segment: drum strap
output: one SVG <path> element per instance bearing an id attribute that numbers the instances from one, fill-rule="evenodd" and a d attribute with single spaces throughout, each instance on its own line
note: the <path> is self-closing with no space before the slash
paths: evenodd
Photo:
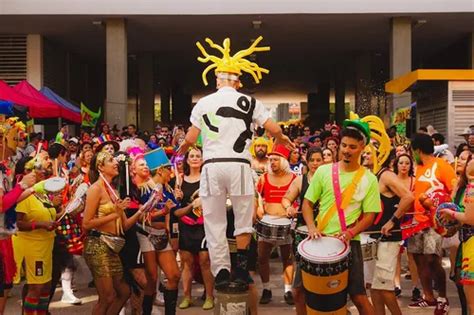
<path id="1" fill-rule="evenodd" d="M 343 231 L 347 230 L 345 219 L 344 210 L 349 204 L 354 194 L 358 184 L 362 178 L 365 173 L 364 167 L 360 167 L 357 171 L 350 185 L 341 193 L 340 189 L 339 176 L 339 169 L 337 161 L 336 163 L 333 163 L 333 187 L 336 201 L 329 210 L 324 216 L 321 221 L 321 211 L 318 220 L 318 229 L 322 232 L 334 214 L 338 211 L 339 220 Z"/>

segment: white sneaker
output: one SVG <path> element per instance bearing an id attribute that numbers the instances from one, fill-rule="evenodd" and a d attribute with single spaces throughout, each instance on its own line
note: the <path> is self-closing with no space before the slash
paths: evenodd
<path id="1" fill-rule="evenodd" d="M 67 304 L 78 305 L 82 304 L 82 300 L 74 296 L 72 290 L 67 290 L 69 291 L 64 291 L 61 300 L 61 302 Z"/>
<path id="2" fill-rule="evenodd" d="M 165 305 L 164 296 L 162 292 L 160 291 L 158 291 L 156 295 L 156 297 L 154 303 L 155 305 L 159 306 L 163 306 Z"/>

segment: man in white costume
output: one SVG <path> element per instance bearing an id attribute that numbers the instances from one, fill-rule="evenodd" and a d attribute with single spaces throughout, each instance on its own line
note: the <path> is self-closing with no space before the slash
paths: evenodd
<path id="1" fill-rule="evenodd" d="M 182 155 L 197 139 L 200 133 L 202 137 L 204 166 L 201 173 L 200 190 L 204 219 L 204 225 L 212 272 L 215 277 L 215 286 L 217 290 L 226 290 L 231 282 L 231 266 L 229 250 L 226 235 L 226 198 L 229 197 L 232 203 L 235 219 L 235 233 L 237 248 L 237 259 L 233 271 L 234 276 L 232 285 L 238 289 L 247 290 L 250 277 L 247 270 L 248 248 L 253 227 L 255 189 L 252 177 L 250 147 L 253 131 L 257 125 L 266 128 L 277 142 L 292 148 L 289 138 L 282 134 L 280 127 L 271 119 L 270 115 L 261 102 L 236 91 L 241 85 L 239 78 L 243 71 L 251 74 L 258 84 L 262 73 L 270 72 L 243 58 L 255 52 L 270 50 L 270 47 L 256 47 L 263 37 L 260 37 L 247 49 L 230 56 L 230 39 L 225 39 L 222 47 L 213 43 L 211 39 L 205 39 L 209 46 L 218 50 L 224 55 L 220 58 L 208 54 L 198 41 L 197 45 L 204 57 L 197 58 L 202 63 L 212 62 L 203 73 L 203 82 L 207 85 L 206 73 L 215 67 L 217 92 L 202 98 L 193 109 L 190 120 L 192 125 L 177 153 Z"/>

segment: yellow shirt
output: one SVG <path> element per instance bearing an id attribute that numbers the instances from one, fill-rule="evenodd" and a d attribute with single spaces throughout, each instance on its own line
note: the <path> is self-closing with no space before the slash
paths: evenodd
<path id="1" fill-rule="evenodd" d="M 27 222 L 37 221 L 35 222 L 46 221 L 51 221 L 55 220 L 56 216 L 56 211 L 54 207 L 46 207 L 40 199 L 39 199 L 33 194 L 24 200 L 18 203 L 16 207 L 17 212 L 26 214 L 24 220 Z M 32 231 L 18 231 L 17 236 L 27 240 L 38 241 L 49 239 L 54 239 L 55 235 L 55 231 L 48 231 L 44 229 L 36 229 Z"/>

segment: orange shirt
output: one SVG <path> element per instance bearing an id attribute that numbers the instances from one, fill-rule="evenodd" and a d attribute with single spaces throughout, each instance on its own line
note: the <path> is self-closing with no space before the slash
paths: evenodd
<path id="1" fill-rule="evenodd" d="M 428 194 L 437 191 L 442 191 L 449 195 L 450 195 L 456 182 L 456 176 L 453 167 L 441 158 L 433 158 L 429 163 L 421 165 L 417 165 L 416 170 L 416 179 L 414 187 L 415 201 L 415 219 L 419 222 L 425 222 L 431 219 L 425 213 L 424 215 L 425 210 L 419 200 L 419 196 L 422 194 Z"/>

